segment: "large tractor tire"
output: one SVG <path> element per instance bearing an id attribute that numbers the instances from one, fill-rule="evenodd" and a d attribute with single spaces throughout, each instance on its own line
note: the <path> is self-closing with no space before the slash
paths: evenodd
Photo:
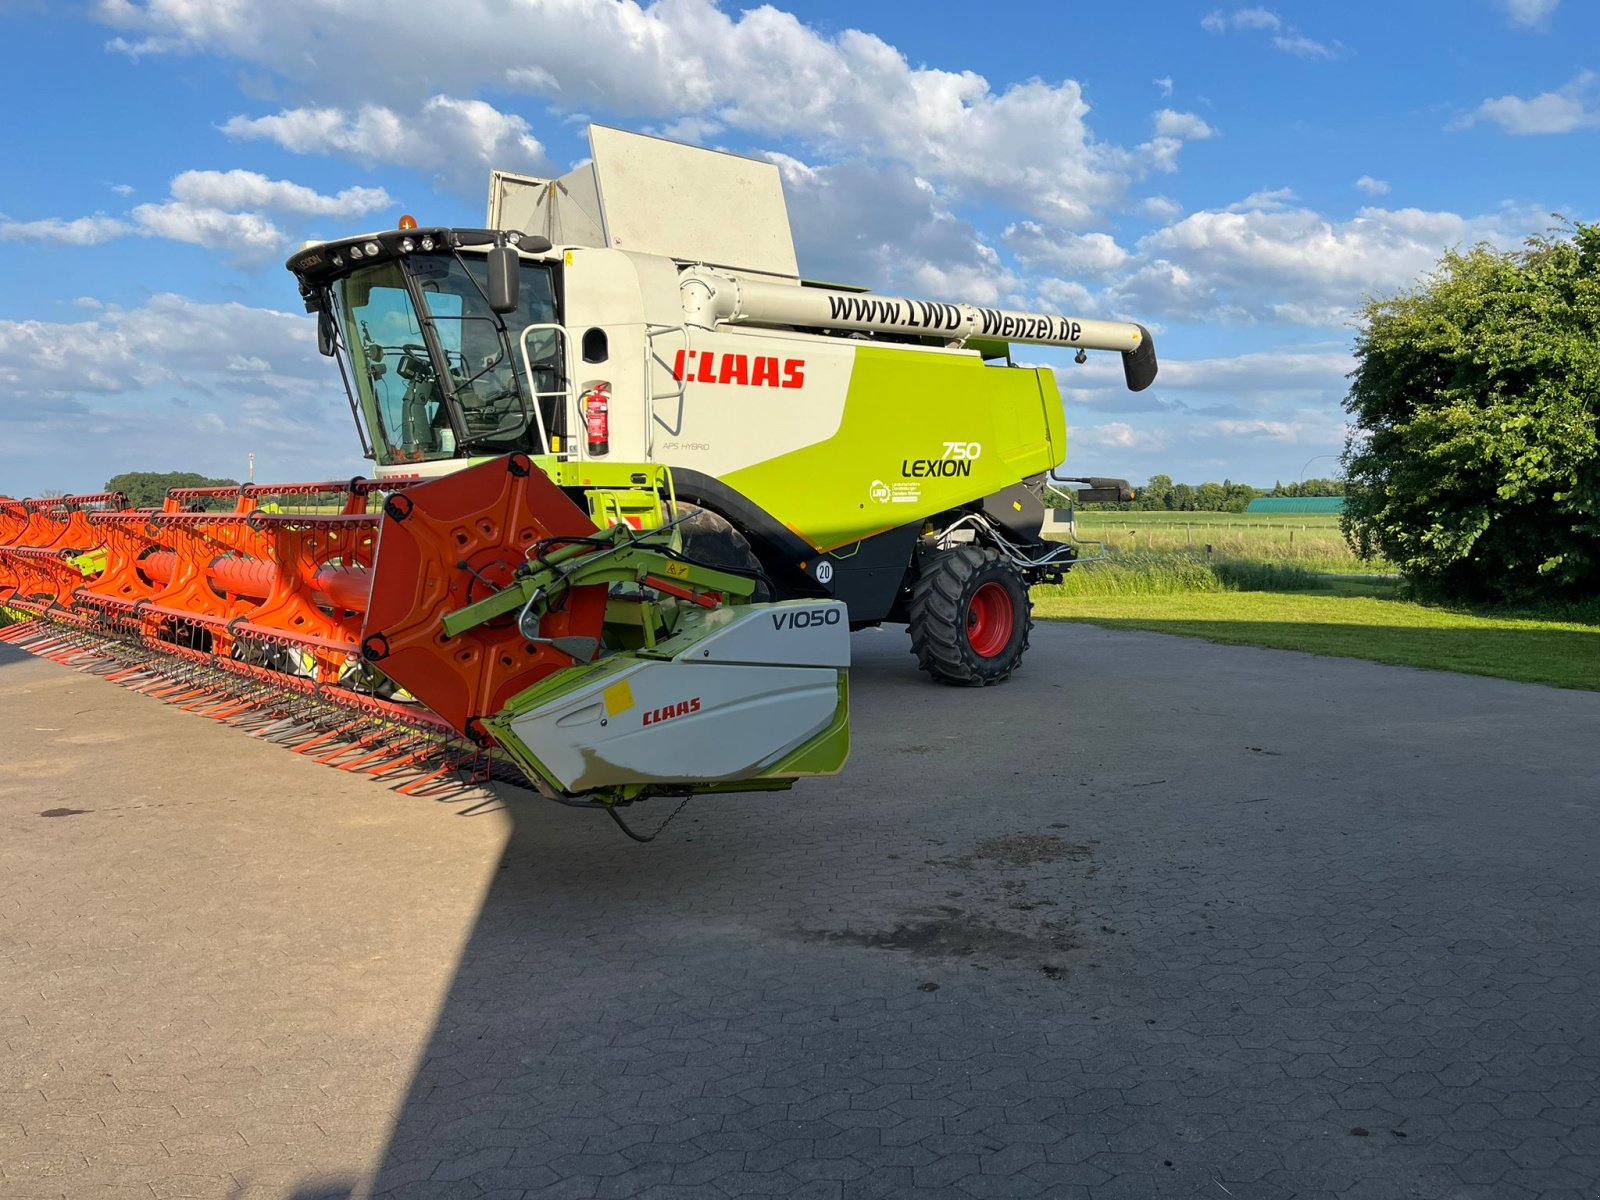
<path id="1" fill-rule="evenodd" d="M 920 666 L 936 681 L 955 686 L 986 686 L 1004 681 L 1017 669 L 1029 644 L 1031 625 L 1031 599 L 1025 582 L 1016 568 L 995 550 L 974 546 L 964 546 L 941 551 L 926 560 L 914 587 L 908 616 L 913 651 Z"/>
<path id="2" fill-rule="evenodd" d="M 707 566 L 728 568 L 736 572 L 761 576 L 752 599 L 759 602 L 772 600 L 771 592 L 762 574 L 762 566 L 743 533 L 718 514 L 691 503 L 681 501 L 676 504 L 681 521 L 679 527 L 684 555 Z"/>

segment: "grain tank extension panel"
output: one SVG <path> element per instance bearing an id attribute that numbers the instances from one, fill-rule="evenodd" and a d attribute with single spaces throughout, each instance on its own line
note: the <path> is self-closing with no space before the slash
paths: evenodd
<path id="1" fill-rule="evenodd" d="M 770 163 L 600 126 L 590 126 L 591 161 L 554 180 L 496 170 L 491 177 L 487 227 L 543 235 L 556 245 L 607 247 L 724 267 L 729 269 L 798 280 L 798 268 L 779 171 Z"/>

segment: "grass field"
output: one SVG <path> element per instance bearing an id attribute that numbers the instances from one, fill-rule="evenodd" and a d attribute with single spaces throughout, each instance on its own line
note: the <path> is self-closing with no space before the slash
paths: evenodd
<path id="1" fill-rule="evenodd" d="M 1386 572 L 1392 568 L 1381 560 L 1359 560 L 1349 548 L 1339 531 L 1339 519 L 1336 515 L 1272 516 L 1224 513 L 1103 511 L 1078 513 L 1079 537 L 1106 542 L 1108 549 L 1122 553 L 1143 552 L 1162 554 L 1181 551 L 1203 555 L 1208 544 L 1213 558 L 1269 561 L 1297 565 L 1316 572 Z"/>
<path id="2" fill-rule="evenodd" d="M 1036 616 L 1130 629 L 1455 671 L 1572 688 L 1600 690 L 1600 603 L 1572 612 L 1480 612 L 1422 604 L 1404 598 L 1404 587 L 1385 562 L 1357 559 L 1343 543 L 1335 516 L 1253 518 L 1237 514 L 1101 512 L 1079 514 L 1079 537 L 1106 541 L 1108 559 L 1074 569 L 1062 583 L 1034 589 Z"/>

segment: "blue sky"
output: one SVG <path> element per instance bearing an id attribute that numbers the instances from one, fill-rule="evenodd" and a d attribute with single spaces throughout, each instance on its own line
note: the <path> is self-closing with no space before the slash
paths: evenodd
<path id="1" fill-rule="evenodd" d="M 240 477 L 254 451 L 259 479 L 344 477 L 364 469 L 336 373 L 320 358 L 283 258 L 303 240 L 389 226 L 405 211 L 428 224 L 480 224 L 488 166 L 559 173 L 585 157 L 588 119 L 769 158 L 783 169 L 804 272 L 901 294 L 1142 321 L 1156 331 L 1164 371 L 1150 392 L 1128 395 L 1110 355 L 1076 368 L 1065 353 L 1019 348 L 1019 357 L 1059 369 L 1077 473 L 1274 482 L 1335 470 L 1354 313 L 1364 295 L 1408 287 L 1451 245 L 1515 245 L 1564 216 L 1594 221 L 1600 156 L 1600 5 L 1572 0 L 1463 0 L 1382 4 L 1102 4 L 795 3 L 757 8 L 708 0 L 464 0 L 356 5 L 325 0 L 104 0 L 86 5 L 0 0 L 9 55 L 0 93 L 8 117 L 0 202 L 0 493 L 95 489 L 117 471 L 189 469 Z"/>

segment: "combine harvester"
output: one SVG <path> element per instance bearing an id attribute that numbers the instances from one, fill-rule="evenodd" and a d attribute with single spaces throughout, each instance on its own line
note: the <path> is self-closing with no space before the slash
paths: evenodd
<path id="1" fill-rule="evenodd" d="M 115 494 L 0 502 L 0 605 L 19 618 L 0 638 L 278 740 L 332 764 L 399 780 L 402 791 L 430 791 L 461 775 L 513 779 L 561 802 L 616 808 L 654 795 L 778 788 L 841 768 L 847 751 L 848 630 L 904 621 L 920 664 L 937 681 L 970 687 L 1007 679 L 1028 647 L 1030 582 L 1061 577 L 1077 547 L 1044 539 L 1046 479 L 1066 455 L 1063 410 L 1051 370 L 1013 366 L 1010 343 L 1119 351 L 1130 389 L 1154 380 L 1155 350 L 1143 326 L 869 295 L 799 279 L 778 172 L 770 164 L 594 127 L 591 163 L 556 181 L 492 173 L 488 229 L 421 228 L 407 216 L 397 229 L 310 246 L 289 259 L 325 355 L 337 358 L 374 480 L 171 491 L 161 511 L 129 510 Z M 1122 481 L 1093 479 L 1088 499 L 1126 495 Z"/>

